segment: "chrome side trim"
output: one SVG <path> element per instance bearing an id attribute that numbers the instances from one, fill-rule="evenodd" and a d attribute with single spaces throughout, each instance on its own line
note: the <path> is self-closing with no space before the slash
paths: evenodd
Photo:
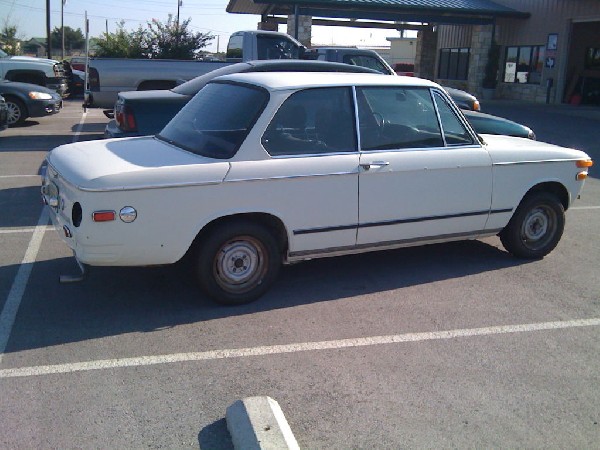
<path id="1" fill-rule="evenodd" d="M 354 175 L 358 174 L 358 167 L 357 170 L 350 172 L 338 172 L 319 174 L 307 174 L 297 175 L 277 176 L 258 178 L 236 179 L 224 180 L 223 183 L 240 182 L 268 181 L 275 181 L 289 179 L 312 178 L 318 177 L 329 176 L 333 176 Z"/>
<path id="2" fill-rule="evenodd" d="M 403 219 L 399 219 L 377 222 L 371 222 L 356 224 L 338 225 L 334 226 L 313 228 L 307 229 L 293 230 L 293 235 L 313 234 L 347 230 L 356 228 L 359 229 L 388 226 L 439 220 L 477 216 L 497 214 L 508 213 L 513 211 L 512 207 L 503 209 L 478 211 L 453 214 L 436 216 L 428 216 Z"/>
<path id="3" fill-rule="evenodd" d="M 552 163 L 571 162 L 575 162 L 580 160 L 580 158 L 570 158 L 568 159 L 560 159 L 538 160 L 530 161 L 508 162 L 493 162 L 492 165 L 495 166 L 502 166 L 523 165 L 533 164 L 546 163 Z"/>
<path id="4" fill-rule="evenodd" d="M 469 232 L 440 235 L 375 243 L 371 244 L 362 244 L 351 246 L 326 248 L 326 249 L 289 252 L 287 262 L 289 263 L 306 259 L 330 257 L 347 254 L 351 254 L 391 249 L 425 244 L 430 243 L 444 242 L 454 240 L 476 239 L 498 234 L 503 229 L 479 230 Z"/>

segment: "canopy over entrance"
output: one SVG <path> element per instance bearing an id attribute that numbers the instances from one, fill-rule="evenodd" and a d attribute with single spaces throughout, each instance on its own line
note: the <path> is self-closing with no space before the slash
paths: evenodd
<path id="1" fill-rule="evenodd" d="M 492 24 L 497 17 L 527 18 L 530 14 L 501 5 L 489 0 L 294 0 L 230 0 L 226 10 L 230 13 L 252 14 L 261 15 L 263 19 L 269 16 L 281 16 L 302 15 L 323 18 L 342 19 L 357 19 L 370 20 L 370 26 L 374 28 L 390 28 L 388 24 L 383 22 L 378 25 L 377 21 L 398 22 L 413 22 L 433 24 L 470 24 L 479 25 Z M 351 21 L 347 21 L 344 26 L 353 26 Z M 332 21 L 331 25 L 340 25 L 339 21 Z M 323 25 L 328 24 L 324 20 Z"/>

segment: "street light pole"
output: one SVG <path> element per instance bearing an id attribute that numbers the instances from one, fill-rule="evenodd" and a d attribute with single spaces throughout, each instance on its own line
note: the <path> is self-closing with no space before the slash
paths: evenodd
<path id="1" fill-rule="evenodd" d="M 47 44 L 47 55 L 48 59 L 52 59 L 51 56 L 52 53 L 51 48 L 51 39 L 50 18 L 50 0 L 46 0 L 46 22 Z"/>
<path id="2" fill-rule="evenodd" d="M 66 2 L 66 0 L 62 0 L 61 3 L 61 29 L 62 39 L 61 54 L 61 58 L 64 62 L 65 56 L 65 43 L 64 22 L 64 6 Z"/>
<path id="3" fill-rule="evenodd" d="M 180 6 L 182 6 L 182 0 L 177 0 L 178 5 L 177 6 L 177 10 L 176 29 L 176 45 L 178 48 L 179 44 L 179 24 L 180 10 Z"/>

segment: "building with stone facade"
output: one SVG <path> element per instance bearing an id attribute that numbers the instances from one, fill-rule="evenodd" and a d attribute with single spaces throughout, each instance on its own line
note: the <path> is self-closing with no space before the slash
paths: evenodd
<path id="1" fill-rule="evenodd" d="M 259 14 L 261 18 L 260 28 L 276 29 L 278 24 L 288 24 L 288 33 L 310 47 L 311 25 L 368 27 L 418 31 L 415 58 L 415 75 L 430 79 L 471 92 L 479 96 L 539 102 L 558 103 L 564 102 L 600 104 L 600 0 L 330 0 L 230 0 L 227 11 L 234 13 Z M 489 66 L 488 61 L 494 61 L 496 65 Z"/>

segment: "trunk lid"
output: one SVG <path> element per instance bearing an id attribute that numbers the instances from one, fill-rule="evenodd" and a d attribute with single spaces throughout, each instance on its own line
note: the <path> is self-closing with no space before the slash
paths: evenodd
<path id="1" fill-rule="evenodd" d="M 95 191 L 129 190 L 135 189 L 221 183 L 230 168 L 229 162 L 204 157 L 187 152 L 153 137 L 138 137 L 132 138 L 89 141 L 59 146 L 50 152 L 47 157 L 48 162 L 66 181 L 82 190 Z"/>

